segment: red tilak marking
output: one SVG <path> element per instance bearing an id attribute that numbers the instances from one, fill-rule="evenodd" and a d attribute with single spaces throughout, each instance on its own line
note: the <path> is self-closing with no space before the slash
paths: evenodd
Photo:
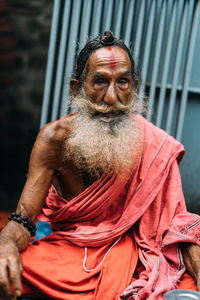
<path id="1" fill-rule="evenodd" d="M 115 56 L 113 52 L 113 49 L 110 47 L 106 48 L 110 51 L 110 65 L 111 69 L 115 70 L 114 69 L 116 68 L 116 64 L 117 62 Z"/>

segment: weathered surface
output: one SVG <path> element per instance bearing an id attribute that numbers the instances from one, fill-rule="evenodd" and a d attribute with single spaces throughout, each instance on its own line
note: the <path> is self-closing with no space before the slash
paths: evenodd
<path id="1" fill-rule="evenodd" d="M 43 0 L 44 1 L 36 0 L 30 1 L 22 0 L 18 1 L 10 0 L 0 0 L 0 104 L 0 125 L 1 129 L 0 134 L 1 177 L 0 194 L 0 209 L 15 209 L 22 188 L 25 180 L 30 152 L 36 135 L 39 128 L 39 123 L 43 92 L 50 30 L 53 1 Z"/>

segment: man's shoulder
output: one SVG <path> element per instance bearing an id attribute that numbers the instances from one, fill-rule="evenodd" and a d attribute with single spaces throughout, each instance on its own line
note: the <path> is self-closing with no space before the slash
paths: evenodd
<path id="1" fill-rule="evenodd" d="M 136 115 L 136 119 L 139 124 L 142 125 L 145 130 L 148 130 L 157 135 L 159 135 L 163 136 L 167 134 L 167 132 L 153 124 L 153 123 L 149 121 L 144 117 L 140 115 Z"/>
<path id="2" fill-rule="evenodd" d="M 67 115 L 55 121 L 50 122 L 44 125 L 40 131 L 38 135 L 39 138 L 41 138 L 45 139 L 49 141 L 58 142 L 60 141 L 61 143 L 72 131 L 74 126 L 74 122 L 73 122 L 76 117 L 76 114 L 69 114 L 71 115 Z"/>
<path id="3" fill-rule="evenodd" d="M 175 142 L 179 143 L 175 138 L 170 135 L 164 130 L 158 127 L 151 122 L 149 121 L 145 118 L 143 116 L 137 115 L 136 117 L 137 123 L 138 121 L 139 126 L 143 128 L 144 134 L 148 139 L 156 139 L 161 140 L 167 136 L 169 139 Z"/>
<path id="4" fill-rule="evenodd" d="M 173 153 L 177 152 L 180 153 L 181 158 L 184 153 L 184 149 L 183 145 L 172 136 L 162 129 L 156 126 L 143 117 L 137 114 L 136 119 L 143 133 L 144 137 L 145 149 L 150 149 L 154 148 L 154 150 L 164 148 L 168 148 L 169 152 Z"/>

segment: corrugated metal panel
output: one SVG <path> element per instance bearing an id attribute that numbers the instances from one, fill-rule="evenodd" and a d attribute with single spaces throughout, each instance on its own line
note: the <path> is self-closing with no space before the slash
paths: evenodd
<path id="1" fill-rule="evenodd" d="M 148 119 L 164 129 L 181 140 L 184 119 L 187 103 L 187 97 L 190 90 L 190 77 L 193 60 L 192 59 L 195 46 L 200 0 L 135 0 L 65 0 L 55 0 L 48 62 L 41 122 L 41 126 L 48 121 L 57 119 L 68 112 L 69 108 L 67 100 L 69 96 L 69 80 L 73 70 L 76 54 L 89 38 L 110 28 L 116 36 L 124 39 L 134 50 L 134 56 L 142 78 L 141 92 L 150 95 Z M 177 92 L 182 93 L 178 102 L 177 98 Z"/>
<path id="2" fill-rule="evenodd" d="M 42 127 L 48 120 L 49 122 L 48 112 L 51 107 L 50 102 L 52 97 L 53 89 L 53 75 L 55 71 L 55 63 L 57 54 L 56 51 L 58 40 L 59 32 L 58 34 L 59 28 L 59 23 L 61 11 L 61 1 L 54 1 L 53 14 L 51 27 L 51 31 L 49 47 L 46 74 L 44 90 L 43 102 L 41 116 L 40 127 Z"/>

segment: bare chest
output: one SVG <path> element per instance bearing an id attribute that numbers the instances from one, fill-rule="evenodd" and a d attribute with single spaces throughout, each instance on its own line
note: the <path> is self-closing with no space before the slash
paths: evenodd
<path id="1" fill-rule="evenodd" d="M 59 195 L 65 198 L 70 201 L 72 199 L 77 196 L 81 193 L 89 186 L 95 181 L 91 177 L 86 171 L 80 170 L 70 163 L 69 165 L 65 165 L 56 170 L 55 173 L 53 180 L 53 184 L 55 187 Z"/>

